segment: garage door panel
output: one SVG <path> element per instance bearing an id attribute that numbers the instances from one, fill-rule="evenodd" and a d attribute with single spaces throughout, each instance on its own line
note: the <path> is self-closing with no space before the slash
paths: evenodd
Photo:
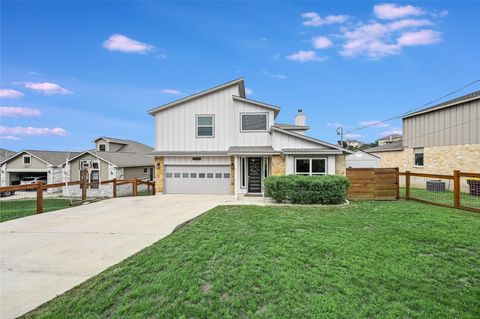
<path id="1" fill-rule="evenodd" d="M 191 166 L 167 165 L 165 168 L 165 193 L 192 194 L 231 194 L 230 189 L 230 166 Z"/>

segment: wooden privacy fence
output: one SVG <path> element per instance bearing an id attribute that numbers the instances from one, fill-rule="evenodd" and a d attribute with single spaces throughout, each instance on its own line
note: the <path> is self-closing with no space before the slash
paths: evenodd
<path id="1" fill-rule="evenodd" d="M 414 173 L 409 171 L 403 172 L 399 172 L 399 176 L 404 177 L 404 187 L 402 187 L 402 194 L 405 199 L 418 201 L 424 203 L 438 206 L 456 208 L 476 212 L 480 212 L 480 173 L 469 173 L 456 170 L 451 175 L 420 173 Z"/>
<path id="2" fill-rule="evenodd" d="M 346 173 L 348 179 L 350 183 L 348 194 L 348 199 L 359 199 L 382 200 L 397 200 L 399 197 L 399 176 L 398 168 L 347 168 Z"/>

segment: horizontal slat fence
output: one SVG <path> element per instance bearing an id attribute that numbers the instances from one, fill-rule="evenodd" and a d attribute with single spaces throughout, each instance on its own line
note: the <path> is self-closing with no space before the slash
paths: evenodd
<path id="1" fill-rule="evenodd" d="M 350 183 L 348 194 L 348 199 L 359 199 L 382 200 L 395 200 L 399 198 L 398 168 L 347 168 L 346 173 L 348 179 Z"/>

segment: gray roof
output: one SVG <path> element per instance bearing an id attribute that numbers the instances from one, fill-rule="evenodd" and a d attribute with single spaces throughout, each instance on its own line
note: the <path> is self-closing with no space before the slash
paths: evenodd
<path id="1" fill-rule="evenodd" d="M 18 152 L 15 156 L 20 154 L 24 152 L 27 152 L 53 166 L 58 166 L 64 163 L 67 159 L 71 159 L 81 153 L 80 152 L 58 151 L 35 150 L 23 150 L 25 151 Z"/>
<path id="2" fill-rule="evenodd" d="M 281 152 L 279 151 L 274 150 L 272 146 L 233 146 L 228 149 L 228 155 L 248 155 L 257 154 L 266 155 L 277 154 L 281 154 Z"/>
<path id="3" fill-rule="evenodd" d="M 401 140 L 400 141 L 396 141 L 391 143 L 375 147 L 363 150 L 366 152 L 369 153 L 376 152 L 395 151 L 399 151 L 403 150 L 403 144 Z"/>
<path id="4" fill-rule="evenodd" d="M 299 154 L 320 155 L 342 154 L 343 152 L 342 150 L 327 148 L 328 149 L 323 148 L 315 149 L 308 148 L 305 148 L 301 149 L 282 149 L 283 154 Z"/>
<path id="5" fill-rule="evenodd" d="M 5 160 L 16 154 L 16 152 L 9 150 L 1 148 L 0 149 L 0 162 Z"/>
<path id="6" fill-rule="evenodd" d="M 234 80 L 214 87 L 194 94 L 177 100 L 160 106 L 154 108 L 148 111 L 148 114 L 153 115 L 158 112 L 163 110 L 183 103 L 220 90 L 233 85 L 238 85 L 240 89 L 239 91 L 242 98 L 245 98 L 245 92 L 244 81 L 243 77 L 238 79 Z"/>
<path id="7" fill-rule="evenodd" d="M 95 155 L 102 159 L 107 161 L 119 167 L 124 167 L 147 166 L 154 166 L 154 159 L 152 155 L 142 154 L 137 153 L 117 152 L 92 151 L 91 151 L 88 152 Z"/>
<path id="8" fill-rule="evenodd" d="M 289 130 L 308 130 L 309 128 L 309 126 L 289 124 L 281 123 L 275 123 L 274 126 L 275 126 L 282 129 Z"/>
<path id="9" fill-rule="evenodd" d="M 138 153 L 146 154 L 151 152 L 154 149 L 151 147 L 136 141 L 132 140 L 122 139 L 102 136 L 95 139 L 94 142 L 98 141 L 100 139 L 104 139 L 108 141 L 109 142 L 118 144 L 122 144 L 125 145 L 118 150 L 116 152 Z"/>
<path id="10" fill-rule="evenodd" d="M 392 135 L 388 135 L 378 139 L 379 140 L 385 140 L 389 141 L 387 140 L 402 138 L 402 135 L 398 134 L 390 134 Z"/>
<path id="11" fill-rule="evenodd" d="M 445 108 L 459 104 L 463 102 L 469 101 L 472 100 L 480 99 L 480 90 L 478 90 L 456 98 L 447 101 L 436 105 L 412 112 L 404 116 L 403 118 L 406 118 L 425 113 Z"/>

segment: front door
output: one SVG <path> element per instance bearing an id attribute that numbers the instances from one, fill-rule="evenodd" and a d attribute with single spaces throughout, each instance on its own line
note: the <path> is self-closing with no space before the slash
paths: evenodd
<path id="1" fill-rule="evenodd" d="M 261 158 L 259 157 L 251 157 L 249 158 L 248 159 L 248 192 L 251 193 L 261 193 Z"/>

